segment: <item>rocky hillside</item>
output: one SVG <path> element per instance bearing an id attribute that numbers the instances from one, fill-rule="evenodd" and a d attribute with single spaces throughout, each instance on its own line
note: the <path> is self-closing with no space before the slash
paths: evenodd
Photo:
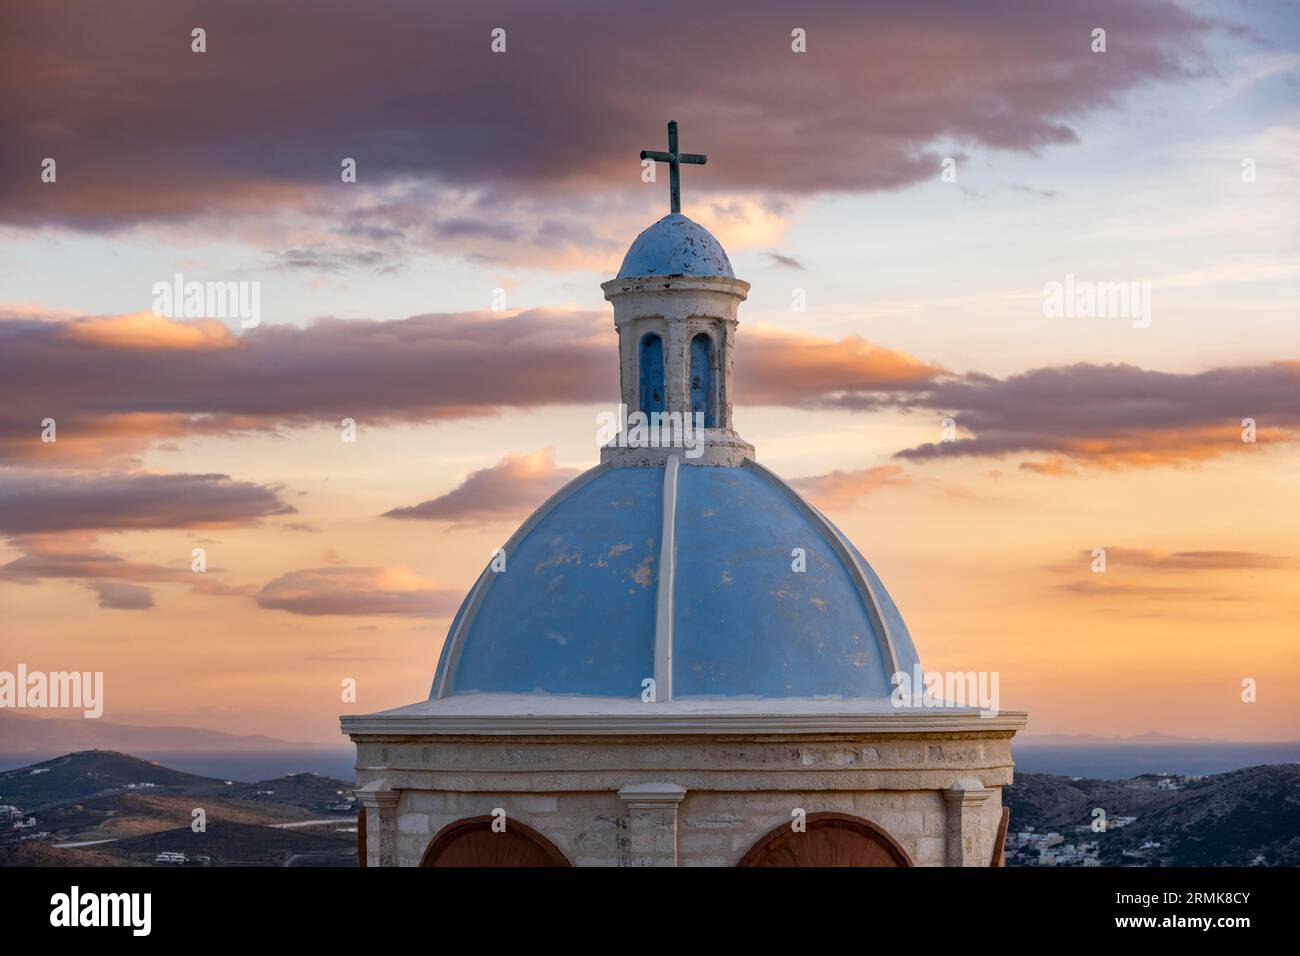
<path id="1" fill-rule="evenodd" d="M 221 782 L 211 779 L 179 772 L 142 759 L 111 751 L 90 750 L 66 755 L 18 769 L 0 772 L 0 804 L 14 804 L 31 811 L 131 789 L 141 789 L 140 784 L 151 785 L 143 789 L 182 791 L 208 788 Z"/>
<path id="2" fill-rule="evenodd" d="M 187 774 L 122 753 L 94 750 L 70 754 L 0 774 L 0 805 L 18 807 L 18 826 L 10 818 L 10 810 L 0 822 L 0 866 L 89 865 L 154 865 L 160 852 L 184 852 L 187 865 L 240 866 L 355 865 L 357 808 L 349 783 L 307 772 L 248 784 Z M 202 810 L 205 828 L 196 831 L 191 828 L 196 810 Z"/>
<path id="3" fill-rule="evenodd" d="M 1011 829 L 1014 835 L 1032 827 L 1037 834 L 1058 833 L 1066 843 L 1097 842 L 1097 860 L 1103 865 L 1300 865 L 1300 764 L 1280 764 L 1254 767 L 1200 778 L 1141 776 L 1125 781 L 1081 779 L 1039 774 L 1018 774 L 1014 785 L 1004 790 L 1004 800 L 1011 809 Z M 1103 808 L 1110 825 L 1104 834 L 1091 831 L 1094 808 Z"/>

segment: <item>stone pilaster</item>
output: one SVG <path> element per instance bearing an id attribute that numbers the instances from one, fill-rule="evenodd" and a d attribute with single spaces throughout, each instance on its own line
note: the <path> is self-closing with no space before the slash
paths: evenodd
<path id="1" fill-rule="evenodd" d="M 688 369 L 689 363 L 688 344 L 683 323 L 677 316 L 670 316 L 666 324 L 666 338 L 664 342 L 665 368 L 665 411 L 669 413 L 689 413 L 689 398 Z"/>
<path id="2" fill-rule="evenodd" d="M 686 792 L 681 786 L 664 783 L 646 783 L 625 786 L 618 791 L 628 810 L 629 832 L 626 866 L 677 867 L 678 807 Z"/>
<path id="3" fill-rule="evenodd" d="M 620 394 L 621 402 L 627 409 L 628 413 L 638 410 L 639 398 L 639 370 L 635 360 L 639 357 L 639 343 L 636 325 L 630 323 L 616 327 L 619 340 L 620 360 Z"/>
<path id="4" fill-rule="evenodd" d="M 389 787 L 386 778 L 370 782 L 354 792 L 365 807 L 367 824 L 366 843 L 367 867 L 374 866 L 389 867 L 398 865 L 398 843 L 397 808 L 400 798 L 400 792 Z"/>
<path id="5" fill-rule="evenodd" d="M 721 323 L 722 340 L 719 344 L 717 359 L 718 364 L 717 383 L 718 396 L 717 403 L 719 428 L 729 431 L 733 430 L 733 410 L 732 393 L 734 366 L 733 349 L 737 324 L 734 319 Z"/>
<path id="6" fill-rule="evenodd" d="M 967 777 L 957 780 L 952 787 L 942 791 L 947 811 L 945 847 L 945 862 L 948 867 L 965 866 L 989 866 L 989 860 L 981 857 L 981 822 L 985 805 L 994 793 L 994 789 L 986 787 L 976 778 Z"/>

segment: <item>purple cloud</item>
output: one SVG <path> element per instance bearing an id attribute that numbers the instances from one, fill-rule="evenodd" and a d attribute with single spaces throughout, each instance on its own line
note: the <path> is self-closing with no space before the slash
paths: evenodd
<path id="1" fill-rule="evenodd" d="M 898 452 L 897 457 L 921 461 L 941 458 L 1041 453 L 1051 456 L 1034 470 L 1070 474 L 1069 461 L 1106 467 L 1167 465 L 1200 460 L 1235 451 L 1257 452 L 1272 442 L 1294 441 L 1300 425 L 1300 361 L 1281 361 L 1265 365 L 1219 368 L 1197 373 L 1166 373 L 1125 365 L 1077 365 L 1036 369 L 1003 379 L 978 374 L 940 377 L 919 393 L 895 398 L 866 394 L 842 396 L 835 403 L 852 408 L 875 408 L 891 403 L 953 417 L 960 428 L 972 435 L 953 442 L 928 443 Z M 1256 422 L 1257 443 L 1242 442 L 1244 418 Z"/>
<path id="2" fill-rule="evenodd" d="M 457 487 L 445 494 L 413 506 L 397 508 L 384 513 L 384 517 L 441 521 L 457 525 L 506 520 L 528 514 L 560 487 L 579 473 L 577 469 L 556 467 L 554 450 L 549 448 L 522 455 L 508 455 L 495 465 L 473 472 Z"/>
<path id="3" fill-rule="evenodd" d="M 667 118 L 681 120 L 685 148 L 710 154 L 710 165 L 692 171 L 691 189 L 703 197 L 722 188 L 765 194 L 894 189 L 938 175 L 940 139 L 991 149 L 1034 151 L 1079 139 L 1072 123 L 1147 82 L 1178 79 L 1205 67 L 1201 45 L 1212 24 L 1169 0 L 1097 0 L 1055 6 L 1031 0 L 999 4 L 827 1 L 797 12 L 780 0 L 735 5 L 636 0 L 614 11 L 598 0 L 541 5 L 521 0 L 495 4 L 489 20 L 474 3 L 388 2 L 382 16 L 358 16 L 355 4 L 338 0 L 177 4 L 164 0 L 135 0 L 131 16 L 93 0 L 51 6 L 38 0 L 11 0 L 0 40 L 0 62 L 12 77 L 0 115 L 6 148 L 0 156 L 0 221 L 21 225 L 61 223 L 86 230 L 282 209 L 329 213 L 340 189 L 367 190 L 403 180 L 425 180 L 478 194 L 483 213 L 523 196 L 562 198 L 640 186 L 637 149 L 660 147 Z M 493 218 L 433 220 L 426 206 L 424 235 L 509 228 Z M 1113 40 L 1104 57 L 1090 53 L 1090 30 L 1104 22 Z M 413 233 L 415 226 L 378 209 L 369 224 Z M 38 162 L 47 155 L 58 160 L 58 184 L 41 183 Z M 197 22 L 207 30 L 207 53 L 191 53 L 190 32 Z M 356 187 L 339 182 L 343 156 L 358 160 Z M 491 53 L 489 29 L 507 27 L 507 52 Z M 794 25 L 807 29 L 807 53 L 790 51 Z"/>
<path id="4" fill-rule="evenodd" d="M 70 473 L 0 468 L 0 535 L 22 535 L 69 531 L 215 527 L 252 523 L 264 517 L 294 513 L 296 509 L 280 500 L 276 489 L 215 474 L 136 474 Z"/>
<path id="5" fill-rule="evenodd" d="M 268 583 L 257 596 L 257 603 L 263 607 L 307 616 L 352 615 L 442 616 L 454 613 L 463 595 L 458 591 L 436 588 L 430 582 L 402 566 L 378 567 L 333 566 L 298 570 L 284 574 Z"/>
<path id="6" fill-rule="evenodd" d="M 132 610 L 147 610 L 155 607 L 150 589 L 141 586 L 119 581 L 94 581 L 89 584 L 98 595 L 100 608 Z"/>

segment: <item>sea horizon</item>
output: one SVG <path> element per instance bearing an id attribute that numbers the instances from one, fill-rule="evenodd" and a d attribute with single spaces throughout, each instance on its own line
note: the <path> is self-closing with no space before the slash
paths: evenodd
<path id="1" fill-rule="evenodd" d="M 1136 744 L 1121 742 L 1096 744 L 1012 744 L 1017 772 L 1101 779 L 1127 779 L 1145 774 L 1203 775 L 1224 773 L 1248 767 L 1300 762 L 1300 742 L 1188 742 L 1157 744 Z M 354 778 L 355 752 L 347 746 L 320 750 L 226 751 L 145 750 L 123 752 L 185 773 L 249 783 L 301 773 L 315 773 L 346 781 Z M 0 753 L 0 772 L 33 765 L 64 755 L 70 751 L 50 752 Z"/>
<path id="2" fill-rule="evenodd" d="M 350 747 L 317 750 L 217 751 L 147 750 L 120 751 L 135 757 L 157 763 L 170 769 L 211 778 L 249 783 L 278 778 L 290 774 L 315 773 L 346 781 L 354 779 L 355 751 Z M 0 753 L 0 772 L 32 765 L 66 755 L 69 751 L 56 752 Z"/>

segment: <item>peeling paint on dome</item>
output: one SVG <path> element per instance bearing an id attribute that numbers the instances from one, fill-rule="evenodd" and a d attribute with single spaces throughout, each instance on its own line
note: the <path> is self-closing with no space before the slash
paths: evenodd
<path id="1" fill-rule="evenodd" d="M 901 616 L 874 572 L 820 515 L 803 505 L 780 479 L 757 466 L 734 468 L 681 466 L 677 477 L 673 557 L 662 556 L 664 468 L 601 468 L 553 506 L 512 549 L 508 573 L 486 573 L 480 606 L 459 612 L 451 633 L 465 617 L 461 649 L 448 682 L 448 693 L 533 693 L 639 698 L 644 678 L 655 675 L 654 653 L 660 572 L 669 574 L 674 699 L 696 697 L 846 699 L 888 699 L 892 664 L 881 652 L 889 644 L 905 672 L 919 665 Z M 788 557 L 795 546 L 806 549 L 807 571 L 794 572 Z M 863 595 L 868 586 L 879 602 L 879 620 Z M 449 667 L 447 646 L 438 673 Z"/>
<path id="2" fill-rule="evenodd" d="M 638 697 L 643 677 L 653 673 L 654 604 L 657 580 L 655 557 L 660 547 L 662 469 L 620 469 L 608 472 L 573 493 L 512 550 L 507 572 L 489 575 L 490 583 L 477 610 L 467 621 L 469 631 L 452 683 L 454 692 L 506 692 Z M 583 560 L 583 554 L 605 556 L 601 564 Z M 620 547 L 621 542 L 645 542 L 644 547 Z M 439 670 L 446 666 L 445 647 Z"/>
<path id="3" fill-rule="evenodd" d="M 837 555 L 831 539 L 796 507 L 779 482 L 751 469 L 684 467 L 679 478 L 673 655 L 676 668 L 673 697 L 808 697 L 853 699 L 888 697 L 892 689 L 877 630 L 855 584 L 856 571 Z M 795 546 L 803 547 L 808 555 L 807 572 L 793 573 L 788 555 Z M 726 534 L 718 534 L 701 518 L 708 509 L 722 512 L 727 523 Z M 719 582 L 719 567 L 731 581 Z"/>
<path id="4" fill-rule="evenodd" d="M 630 246 L 618 274 L 618 278 L 678 275 L 735 277 L 728 256 L 716 238 L 703 227 L 678 212 L 666 216 L 642 232 Z"/>

